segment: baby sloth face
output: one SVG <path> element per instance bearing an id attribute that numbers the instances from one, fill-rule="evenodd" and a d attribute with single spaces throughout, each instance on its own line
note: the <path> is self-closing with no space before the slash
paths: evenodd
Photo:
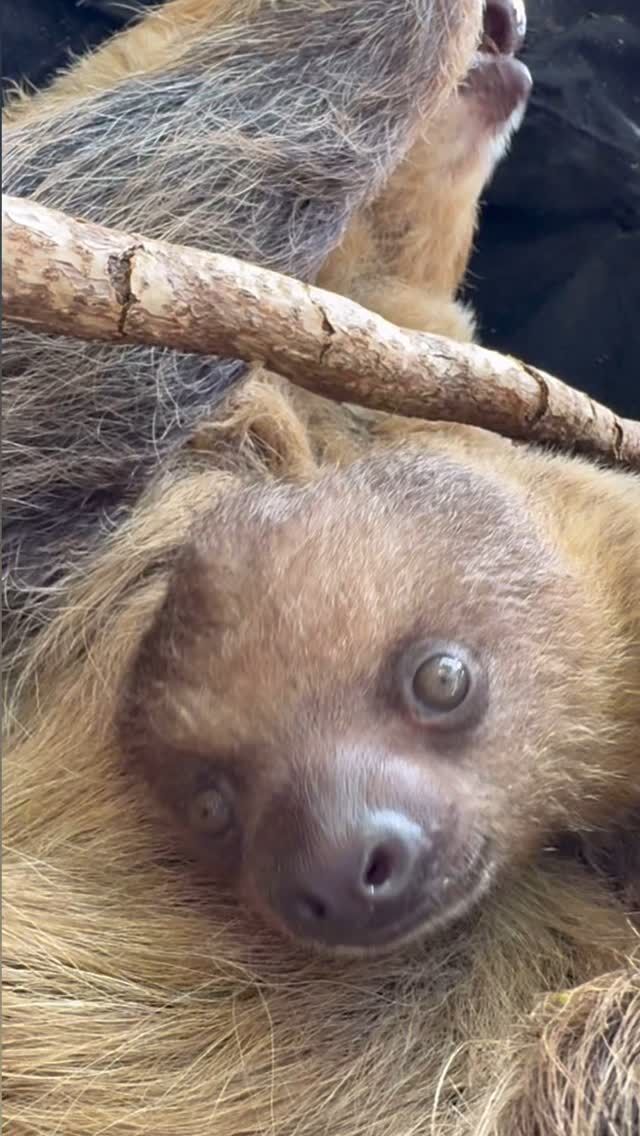
<path id="1" fill-rule="evenodd" d="M 404 447 L 322 476 L 304 488 L 261 484 L 235 492 L 216 503 L 175 565 L 165 600 L 129 675 L 121 723 L 122 745 L 142 765 L 152 787 L 206 863 L 277 927 L 301 941 L 333 950 L 381 950 L 442 927 L 471 909 L 506 866 L 533 854 L 576 808 L 569 769 L 581 765 L 581 793 L 589 800 L 589 724 L 599 709 L 598 634 L 578 584 L 542 533 L 523 493 L 444 457 Z"/>

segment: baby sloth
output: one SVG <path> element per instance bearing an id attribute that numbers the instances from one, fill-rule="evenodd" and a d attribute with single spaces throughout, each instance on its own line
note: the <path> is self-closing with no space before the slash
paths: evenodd
<path id="1" fill-rule="evenodd" d="M 465 462 L 462 449 L 425 451 L 406 444 L 388 447 L 302 485 L 252 484 L 220 497 L 175 563 L 165 602 L 144 640 L 130 679 L 121 722 L 121 737 L 208 866 L 281 930 L 312 945 L 343 951 L 380 951 L 442 928 L 471 910 L 499 876 L 535 853 L 555 834 L 594 825 L 629 796 L 628 774 L 635 757 L 619 739 L 625 713 L 619 693 L 631 685 L 610 599 L 593 592 L 582 557 L 575 560 L 545 515 L 557 486 L 544 490 L 552 459 L 539 458 L 535 509 L 531 502 L 531 453 L 515 475 Z"/>

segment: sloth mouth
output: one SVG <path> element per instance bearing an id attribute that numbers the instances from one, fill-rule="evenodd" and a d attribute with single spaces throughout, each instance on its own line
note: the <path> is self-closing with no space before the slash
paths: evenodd
<path id="1" fill-rule="evenodd" d="M 470 69 L 461 87 L 462 95 L 469 98 L 479 113 L 480 119 L 490 133 L 507 134 L 520 123 L 531 89 L 531 76 L 526 66 L 514 56 L 522 46 L 526 31 L 526 16 L 523 0 L 486 0 L 482 34 Z"/>
<path id="2" fill-rule="evenodd" d="M 522 0 L 486 0 L 484 11 L 482 34 L 477 54 L 493 56 L 514 56 L 522 46 L 526 32 L 526 13 Z"/>

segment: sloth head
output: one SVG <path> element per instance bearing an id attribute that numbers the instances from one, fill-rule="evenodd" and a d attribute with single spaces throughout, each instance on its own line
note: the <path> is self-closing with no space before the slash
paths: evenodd
<path id="1" fill-rule="evenodd" d="M 379 951 L 441 928 L 472 909 L 508 866 L 536 853 L 546 840 L 597 801 L 602 748 L 593 744 L 613 683 L 602 627 L 580 585 L 531 513 L 525 492 L 447 457 L 406 449 L 357 461 L 304 487 L 256 484 L 223 496 L 211 509 L 174 565 L 167 594 L 129 674 L 120 724 L 123 747 L 142 764 L 150 784 L 205 863 L 279 928 L 301 941 L 334 950 Z"/>

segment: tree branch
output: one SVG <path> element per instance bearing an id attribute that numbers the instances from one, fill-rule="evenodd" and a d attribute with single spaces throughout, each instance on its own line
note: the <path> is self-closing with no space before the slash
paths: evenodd
<path id="1" fill-rule="evenodd" d="M 261 363 L 298 384 L 329 398 L 416 417 L 477 425 L 513 438 L 549 443 L 640 469 L 640 423 L 620 417 L 553 377 L 509 357 L 472 345 L 460 344 L 435 335 L 402 330 L 348 300 L 232 258 L 155 241 L 73 219 L 28 200 L 3 196 L 3 290 L 4 318 L 36 330 L 91 340 L 172 347 L 180 351 L 238 358 Z"/>

